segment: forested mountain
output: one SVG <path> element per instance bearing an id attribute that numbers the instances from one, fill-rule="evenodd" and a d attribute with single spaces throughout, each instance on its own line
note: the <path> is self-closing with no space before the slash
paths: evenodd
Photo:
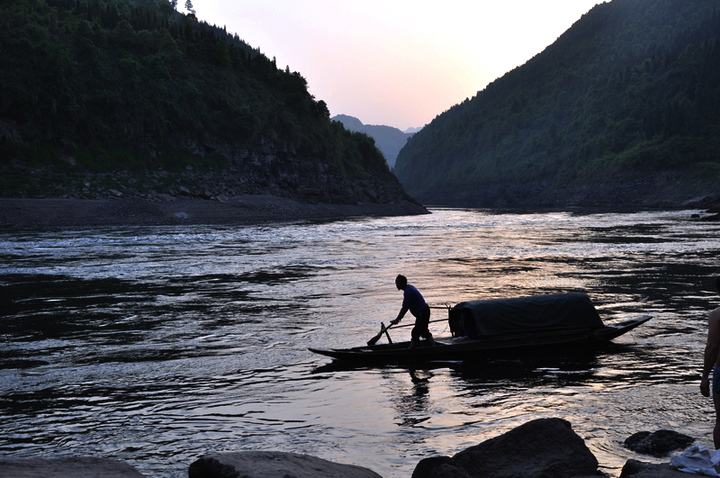
<path id="1" fill-rule="evenodd" d="M 341 123 L 330 120 L 327 105 L 308 94 L 306 79 L 297 72 L 278 68 L 273 60 L 222 29 L 197 20 L 194 14 L 181 15 L 168 0 L 6 0 L 0 6 L 0 197 L 56 196 L 82 188 L 86 197 L 96 197 L 113 188 L 145 194 L 186 192 L 199 193 L 208 186 L 201 178 L 223 178 L 214 182 L 228 194 L 266 192 L 316 202 L 396 201 L 409 199 L 369 136 L 345 130 Z"/>
<path id="2" fill-rule="evenodd" d="M 336 115 L 331 119 L 341 122 L 345 128 L 351 131 L 365 133 L 374 139 L 377 146 L 384 155 L 390 168 L 393 168 L 398 154 L 407 141 L 414 133 L 406 133 L 394 127 L 383 125 L 365 125 L 357 118 L 346 115 Z"/>
<path id="3" fill-rule="evenodd" d="M 615 0 L 595 6 L 550 46 L 523 65 L 507 73 L 471 98 L 436 117 L 433 122 L 411 138 L 398 157 L 395 171 L 408 192 L 427 204 L 450 204 L 470 206 L 613 206 L 676 205 L 687 199 L 719 192 L 720 166 L 720 22 L 719 0 Z"/>

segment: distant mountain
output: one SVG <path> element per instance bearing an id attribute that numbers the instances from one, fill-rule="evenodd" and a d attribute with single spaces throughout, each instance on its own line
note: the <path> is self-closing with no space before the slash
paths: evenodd
<path id="1" fill-rule="evenodd" d="M 720 192 L 720 28 L 719 0 L 615 0 L 594 7 L 540 54 L 490 84 L 476 96 L 445 111 L 410 139 L 397 158 L 395 172 L 409 193 L 425 204 L 489 207 L 584 206 L 675 206 L 695 198 Z"/>
<path id="2" fill-rule="evenodd" d="M 377 146 L 384 155 L 390 168 L 394 167 L 397 156 L 399 152 L 414 132 L 404 132 L 397 128 L 380 125 L 365 125 L 358 119 L 354 117 L 340 114 L 333 117 L 332 120 L 341 122 L 347 130 L 352 131 L 365 133 L 374 139 Z"/>
<path id="3" fill-rule="evenodd" d="M 407 134 L 412 134 L 416 133 L 422 129 L 422 127 L 409 127 L 411 128 L 407 128 L 404 132 Z"/>
<path id="4" fill-rule="evenodd" d="M 299 73 L 277 68 L 276 62 L 222 29 L 175 11 L 176 2 L 165 0 L 13 0 L 0 2 L 0 185 L 1 197 L 112 197 L 115 191 L 152 199 L 180 194 L 210 197 L 260 192 L 315 203 L 399 203 L 410 201 L 370 136 L 351 132 L 331 120 L 326 103 L 309 94 L 305 78 Z"/>

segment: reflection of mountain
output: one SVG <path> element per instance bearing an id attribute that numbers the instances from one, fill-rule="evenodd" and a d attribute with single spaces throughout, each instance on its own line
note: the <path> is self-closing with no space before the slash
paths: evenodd
<path id="1" fill-rule="evenodd" d="M 406 133 L 394 127 L 379 125 L 365 125 L 358 119 L 354 117 L 345 115 L 336 115 L 331 119 L 341 122 L 347 130 L 352 131 L 362 132 L 372 137 L 375 141 L 377 146 L 384 155 L 390 168 L 393 168 L 398 154 L 409 138 L 417 131 L 422 128 L 412 128 L 410 133 Z"/>

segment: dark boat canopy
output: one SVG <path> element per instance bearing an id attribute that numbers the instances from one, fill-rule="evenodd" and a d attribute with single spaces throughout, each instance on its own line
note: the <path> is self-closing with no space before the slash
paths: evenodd
<path id="1" fill-rule="evenodd" d="M 462 302 L 456 305 L 449 311 L 449 323 L 454 335 L 482 336 L 503 334 L 539 328 L 598 328 L 604 325 L 589 297 L 583 293 L 564 293 L 560 294 Z"/>

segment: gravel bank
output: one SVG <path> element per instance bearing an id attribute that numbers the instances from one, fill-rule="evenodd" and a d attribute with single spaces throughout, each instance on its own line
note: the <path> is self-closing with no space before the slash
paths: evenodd
<path id="1" fill-rule="evenodd" d="M 0 198 L 0 229 L 24 229 L 97 226 L 204 224 L 251 224 L 283 221 L 310 220 L 328 220 L 352 217 L 375 216 L 397 216 L 429 213 L 424 207 L 407 201 L 393 204 L 378 204 L 372 203 L 353 205 L 327 204 L 306 204 L 290 199 L 267 195 L 242 195 L 222 200 L 210 200 L 185 198 L 156 202 L 138 198 L 96 199 L 12 199 Z"/>

